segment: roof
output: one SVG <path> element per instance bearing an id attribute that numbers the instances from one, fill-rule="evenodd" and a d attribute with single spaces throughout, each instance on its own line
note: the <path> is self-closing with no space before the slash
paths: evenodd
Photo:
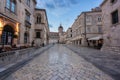
<path id="1" fill-rule="evenodd" d="M 37 4 L 37 1 L 36 0 L 32 0 L 36 3 L 34 4 Z"/>
<path id="2" fill-rule="evenodd" d="M 104 0 L 101 4 L 100 6 L 102 6 L 109 0 Z"/>
<path id="3" fill-rule="evenodd" d="M 63 28 L 64 27 L 60 24 L 59 28 Z"/>

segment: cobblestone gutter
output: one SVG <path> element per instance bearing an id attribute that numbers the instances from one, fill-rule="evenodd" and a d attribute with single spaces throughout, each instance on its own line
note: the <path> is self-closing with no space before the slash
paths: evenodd
<path id="1" fill-rule="evenodd" d="M 2 53 L 0 55 L 0 80 L 2 80 L 7 76 L 18 69 L 19 68 L 23 66 L 35 57 L 36 57 L 53 46 L 52 44 L 50 45 L 48 45 L 48 46 L 37 49 L 36 48 L 32 48 L 21 50 L 13 51 Z"/>

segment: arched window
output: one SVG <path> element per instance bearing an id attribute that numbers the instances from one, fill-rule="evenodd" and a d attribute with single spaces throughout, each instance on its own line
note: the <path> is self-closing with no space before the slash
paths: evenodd
<path id="1" fill-rule="evenodd" d="M 7 45 L 12 45 L 14 32 L 15 32 L 13 28 L 11 26 L 7 25 L 3 27 L 5 28 L 3 29 L 1 38 L 2 44 Z"/>
<path id="2" fill-rule="evenodd" d="M 16 12 L 16 0 L 6 0 L 6 8 L 14 13 Z"/>
<path id="3" fill-rule="evenodd" d="M 41 14 L 38 14 L 36 19 L 36 23 L 39 24 L 41 23 Z"/>

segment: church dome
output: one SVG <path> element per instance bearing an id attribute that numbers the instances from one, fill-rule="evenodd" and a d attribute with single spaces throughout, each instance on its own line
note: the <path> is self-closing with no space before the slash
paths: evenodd
<path id="1" fill-rule="evenodd" d="M 59 28 L 63 28 L 64 27 L 60 24 Z"/>

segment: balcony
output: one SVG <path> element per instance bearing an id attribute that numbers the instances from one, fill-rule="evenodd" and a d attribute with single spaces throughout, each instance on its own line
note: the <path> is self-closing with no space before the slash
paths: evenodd
<path id="1" fill-rule="evenodd" d="M 25 26 L 31 28 L 31 23 L 29 21 L 25 20 Z"/>

